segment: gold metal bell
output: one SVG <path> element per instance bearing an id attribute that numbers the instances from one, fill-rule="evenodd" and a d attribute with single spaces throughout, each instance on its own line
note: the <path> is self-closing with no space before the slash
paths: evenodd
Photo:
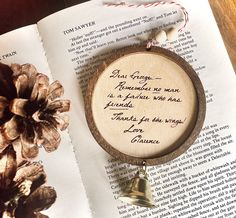
<path id="1" fill-rule="evenodd" d="M 139 206 L 153 208 L 151 207 L 155 207 L 154 202 L 152 195 L 151 189 L 147 176 L 146 169 L 146 165 L 145 168 L 140 169 L 135 175 L 135 177 L 131 179 L 121 195 L 120 195 L 119 199 L 124 202 Z"/>

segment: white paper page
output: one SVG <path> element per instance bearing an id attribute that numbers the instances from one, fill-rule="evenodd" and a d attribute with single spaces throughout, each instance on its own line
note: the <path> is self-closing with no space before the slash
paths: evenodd
<path id="1" fill-rule="evenodd" d="M 174 6 L 163 6 L 152 8 L 146 8 L 104 7 L 100 1 L 93 1 L 62 11 L 43 20 L 38 24 L 40 32 L 43 37 L 48 60 L 54 76 L 62 81 L 66 90 L 66 95 L 72 100 L 73 108 L 73 118 L 70 133 L 76 150 L 82 177 L 95 218 L 160 217 L 172 218 L 177 217 L 234 217 L 236 213 L 235 204 L 236 200 L 234 179 L 236 164 L 235 157 L 236 151 L 235 147 L 236 117 L 235 111 L 236 101 L 236 83 L 235 76 L 207 0 L 185 0 L 181 2 L 188 11 L 190 20 L 183 32 L 179 34 L 178 40 L 173 42 L 160 45 L 175 51 L 186 59 L 193 67 L 199 75 L 206 92 L 207 102 L 207 111 L 204 127 L 198 139 L 186 153 L 175 160 L 163 165 L 150 167 L 148 171 L 157 208 L 151 209 L 129 206 L 116 200 L 120 192 L 121 186 L 128 177 L 132 178 L 137 168 L 112 159 L 96 142 L 89 131 L 85 118 L 82 92 L 85 88 L 87 79 L 102 61 L 113 49 L 140 42 L 140 38 L 146 37 L 145 31 L 167 23 L 176 18 L 175 16 L 164 16 L 173 11 L 180 11 Z"/>
<path id="2" fill-rule="evenodd" d="M 57 193 L 57 198 L 55 203 L 46 211 L 41 212 L 51 217 L 85 217 L 89 215 L 89 210 L 86 196 L 74 154 L 70 138 L 66 130 L 65 132 L 61 132 L 61 142 L 57 150 L 51 153 L 47 153 L 43 148 L 40 149 L 39 156 L 31 161 L 42 161 L 47 177 L 47 182 L 45 185 L 53 187 Z M 36 25 L 31 25 L 8 33 L 0 36 L 0 61 L 6 64 L 18 63 L 19 64 L 31 63 L 36 67 L 38 71 L 47 75 L 52 79 L 50 71 L 42 45 L 40 37 Z"/>

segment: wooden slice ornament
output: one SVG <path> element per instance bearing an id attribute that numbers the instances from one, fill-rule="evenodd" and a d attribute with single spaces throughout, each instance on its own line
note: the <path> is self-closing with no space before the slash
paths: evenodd
<path id="1" fill-rule="evenodd" d="M 196 139 L 202 127 L 205 115 L 206 105 L 204 90 L 200 80 L 195 72 L 192 68 L 183 58 L 168 50 L 158 47 L 153 47 L 149 50 L 141 46 L 135 46 L 119 50 L 113 57 L 103 63 L 98 70 L 89 83 L 85 100 L 86 116 L 90 130 L 98 143 L 103 149 L 116 158 L 124 162 L 136 165 L 142 165 L 144 160 L 147 165 L 155 165 L 164 163 L 177 157 L 187 150 Z"/>

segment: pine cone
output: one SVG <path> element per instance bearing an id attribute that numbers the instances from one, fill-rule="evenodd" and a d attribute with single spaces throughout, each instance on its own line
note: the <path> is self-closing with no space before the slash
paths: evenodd
<path id="1" fill-rule="evenodd" d="M 28 158 L 36 157 L 38 153 L 38 147 L 42 145 L 48 153 L 58 148 L 60 141 L 60 135 L 56 129 L 65 130 L 68 125 L 68 116 L 60 114 L 68 111 L 70 107 L 70 100 L 60 100 L 59 98 L 63 95 L 64 91 L 62 86 L 57 80 L 50 85 L 49 84 L 49 78 L 45 75 L 37 72 L 36 68 L 30 64 L 19 65 L 17 64 L 13 64 L 9 67 L 0 63 L 0 149 L 2 150 L 9 144 L 17 140 L 21 142 L 21 152 L 23 157 Z"/>
<path id="2" fill-rule="evenodd" d="M 12 145 L 10 145 L 4 149 L 2 153 L 0 153 L 0 217 L 19 218 L 33 218 L 44 217 L 44 218 L 48 217 L 40 213 L 40 211 L 47 209 L 55 202 L 56 198 L 56 192 L 52 187 L 44 186 L 46 179 L 46 175 L 43 169 L 43 166 L 39 163 L 32 163 L 27 161 L 20 166 L 17 166 L 16 159 L 16 153 L 14 150 Z"/>

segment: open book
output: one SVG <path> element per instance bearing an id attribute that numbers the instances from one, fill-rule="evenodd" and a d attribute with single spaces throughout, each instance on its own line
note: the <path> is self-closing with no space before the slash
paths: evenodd
<path id="1" fill-rule="evenodd" d="M 153 28 L 163 28 L 172 25 L 180 11 L 175 5 L 165 5 L 145 8 L 107 7 L 100 1 L 92 1 L 69 8 L 45 18 L 36 24 L 19 29 L 0 36 L 0 61 L 6 64 L 17 63 L 21 64 L 28 63 L 35 65 L 38 71 L 46 74 L 51 78 L 59 80 L 64 86 L 66 98 L 70 99 L 72 103 L 69 131 L 62 133 L 62 140 L 60 146 L 55 152 L 48 154 L 41 149 L 38 159 L 42 161 L 47 175 L 47 184 L 54 187 L 57 193 L 57 200 L 50 208 L 43 213 L 50 217 L 63 218 L 85 218 L 90 217 L 101 218 L 156 217 L 160 218 L 191 217 L 236 217 L 236 115 L 235 111 L 236 103 L 236 82 L 235 75 L 207 0 L 183 0 L 179 2 L 185 7 L 189 14 L 189 22 L 184 30 L 180 33 L 177 40 L 159 45 L 177 53 L 187 60 L 199 75 L 204 87 L 207 100 L 207 112 L 204 126 L 198 138 L 188 151 L 173 161 L 162 165 L 149 167 L 148 172 L 156 205 L 153 209 L 143 208 L 125 204 L 117 200 L 123 183 L 134 175 L 137 168 L 120 162 L 112 158 L 99 146 L 90 133 L 85 117 L 84 104 L 83 98 L 87 83 L 93 73 L 106 57 L 113 53 L 115 49 L 138 43 L 149 34 Z"/>

